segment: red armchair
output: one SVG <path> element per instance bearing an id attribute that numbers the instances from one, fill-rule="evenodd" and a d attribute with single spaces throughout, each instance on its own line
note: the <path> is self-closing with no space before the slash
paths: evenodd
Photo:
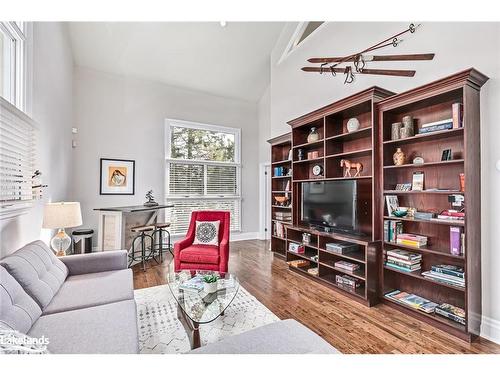
<path id="1" fill-rule="evenodd" d="M 190 225 L 185 239 L 179 241 L 174 244 L 174 268 L 176 273 L 182 270 L 204 270 L 217 271 L 223 273 L 228 271 L 230 220 L 230 213 L 226 211 L 194 211 L 191 215 Z M 196 227 L 196 221 L 220 221 L 219 230 L 219 245 L 193 245 Z"/>

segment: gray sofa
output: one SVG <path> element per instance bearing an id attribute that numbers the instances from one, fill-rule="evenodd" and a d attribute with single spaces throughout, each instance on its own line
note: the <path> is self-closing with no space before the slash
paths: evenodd
<path id="1" fill-rule="evenodd" d="M 327 342 L 315 333 L 300 323 L 294 320 L 288 319 L 269 324 L 234 336 L 231 336 L 220 341 L 201 347 L 190 352 L 190 354 L 338 354 L 339 352 Z"/>
<path id="2" fill-rule="evenodd" d="M 0 261 L 0 329 L 13 329 L 33 337 L 45 336 L 49 341 L 48 350 L 53 353 L 138 353 L 138 333 L 136 317 L 136 305 L 134 300 L 132 271 L 127 268 L 127 251 L 112 251 L 57 258 L 49 248 L 41 241 L 34 241 Z"/>

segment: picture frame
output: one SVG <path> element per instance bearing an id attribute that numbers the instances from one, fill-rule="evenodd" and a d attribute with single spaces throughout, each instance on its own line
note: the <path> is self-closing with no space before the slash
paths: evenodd
<path id="1" fill-rule="evenodd" d="M 135 195 L 135 160 L 104 158 L 100 158 L 100 184 L 99 195 Z"/>
<path id="2" fill-rule="evenodd" d="M 445 161 L 452 160 L 452 150 L 450 149 L 444 149 L 442 153 L 441 161 Z"/>
<path id="3" fill-rule="evenodd" d="M 396 195 L 387 195 L 386 198 L 386 204 L 389 218 L 390 217 L 395 217 L 395 215 L 393 213 L 393 211 L 397 210 L 399 206 L 398 196 Z"/>
<path id="4" fill-rule="evenodd" d="M 423 191 L 424 189 L 424 172 L 415 172 L 413 173 L 412 186 L 412 190 L 415 191 Z"/>

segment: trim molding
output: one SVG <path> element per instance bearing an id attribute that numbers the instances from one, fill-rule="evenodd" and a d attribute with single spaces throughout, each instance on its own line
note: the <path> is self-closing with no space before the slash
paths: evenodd
<path id="1" fill-rule="evenodd" d="M 258 232 L 241 232 L 237 233 L 232 233 L 230 236 L 230 242 L 240 241 L 245 240 L 259 239 L 260 235 L 260 233 Z"/>
<path id="2" fill-rule="evenodd" d="M 500 344 L 500 321 L 483 315 L 482 319 L 481 332 L 480 336 L 497 343 Z"/>

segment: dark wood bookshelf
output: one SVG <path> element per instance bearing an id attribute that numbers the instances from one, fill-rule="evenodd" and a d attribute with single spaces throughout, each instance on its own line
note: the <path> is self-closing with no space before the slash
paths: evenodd
<path id="1" fill-rule="evenodd" d="M 291 175 L 285 176 L 274 176 L 274 168 L 279 167 L 284 167 L 291 171 L 292 167 L 292 160 L 288 158 L 292 147 L 291 138 L 291 133 L 288 133 L 268 140 L 271 146 L 271 187 L 270 191 L 271 197 L 271 231 L 270 250 L 277 256 L 284 259 L 286 255 L 286 244 L 285 231 L 283 228 L 283 237 L 276 236 L 276 226 L 280 226 L 291 225 L 291 221 L 283 220 L 276 219 L 276 213 L 281 212 L 289 213 L 293 212 L 292 201 L 292 184 Z M 289 197 L 288 206 L 283 206 L 278 204 L 274 197 L 286 195 Z M 288 182 L 290 190 L 285 190 Z"/>
<path id="2" fill-rule="evenodd" d="M 386 250 L 398 248 L 422 254 L 422 270 L 411 272 L 402 271 L 382 265 L 381 278 L 381 297 L 383 301 L 400 310 L 459 337 L 470 341 L 479 334 L 481 321 L 481 285 L 480 142 L 480 87 L 489 79 L 472 68 L 451 76 L 391 97 L 377 104 L 380 129 L 379 138 L 381 159 L 383 164 L 382 173 L 376 177 L 381 188 L 380 193 L 381 214 L 379 219 L 382 236 L 384 220 L 401 220 L 404 232 L 428 236 L 428 245 L 418 248 L 385 241 L 382 246 L 383 255 Z M 397 196 L 401 207 L 415 207 L 417 211 L 440 212 L 451 207 L 448 201 L 448 194 L 464 194 L 466 211 L 465 221 L 424 220 L 404 217 L 400 218 L 388 216 L 384 198 L 388 194 Z M 384 295 L 395 289 L 418 295 L 439 304 L 448 303 L 465 310 L 466 318 L 465 326 L 441 316 L 426 313 L 389 299 Z M 425 278 L 420 273 L 438 264 L 448 264 L 463 267 L 465 271 L 465 288 L 460 287 Z M 453 118 L 452 106 L 455 102 L 463 105 L 461 127 L 455 121 L 454 128 L 430 133 L 417 134 L 423 124 Z M 402 139 L 391 140 L 391 123 L 400 122 L 407 115 L 413 116 L 415 135 Z M 446 189 L 437 191 L 402 191 L 394 190 L 396 183 L 412 183 L 412 173 L 419 170 L 424 172 L 424 188 Z M 465 234 L 465 254 L 457 255 L 450 254 L 450 227 L 461 227 Z M 398 146 L 406 155 L 407 163 L 417 156 L 424 157 L 425 163 L 420 165 L 406 164 L 396 167 L 391 159 Z M 441 154 L 444 149 L 452 149 L 453 160 L 441 161 Z M 465 173 L 465 191 L 460 191 L 459 173 Z"/>

